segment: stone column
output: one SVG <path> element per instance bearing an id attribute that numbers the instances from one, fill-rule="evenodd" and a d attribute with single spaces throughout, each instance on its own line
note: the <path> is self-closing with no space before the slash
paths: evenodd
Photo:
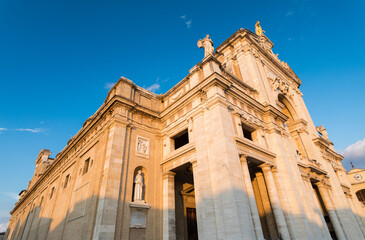
<path id="1" fill-rule="evenodd" d="M 175 212 L 175 180 L 174 178 L 176 174 L 170 171 L 163 174 L 163 240 L 174 240 L 176 239 Z"/>
<path id="2" fill-rule="evenodd" d="M 245 155 L 241 155 L 240 158 L 241 165 L 244 181 L 245 189 L 248 197 L 251 213 L 251 218 L 252 216 L 255 231 L 256 239 L 264 239 L 261 224 L 257 207 L 256 203 L 253 189 L 252 185 L 246 157 Z"/>
<path id="3" fill-rule="evenodd" d="M 267 190 L 267 186 L 266 186 L 263 174 L 261 172 L 258 172 L 254 175 L 256 175 L 257 184 L 260 196 L 262 201 L 262 205 L 265 215 L 267 225 L 269 230 L 270 238 L 271 239 L 278 239 L 279 237 L 278 229 L 276 225 L 274 216 L 269 197 Z"/>
<path id="4" fill-rule="evenodd" d="M 346 238 L 344 234 L 343 230 L 338 220 L 336 213 L 329 196 L 326 188 L 324 184 L 320 182 L 316 183 L 324 204 L 329 215 L 329 217 L 334 228 L 336 235 L 339 240 L 345 240 Z"/>
<path id="5" fill-rule="evenodd" d="M 303 179 L 305 186 L 306 186 L 309 198 L 310 198 L 311 206 L 313 209 L 313 216 L 317 219 L 317 223 L 319 228 L 319 232 L 321 233 L 323 239 L 332 239 L 329 232 L 328 228 L 323 216 L 322 211 L 319 205 L 319 203 L 316 196 L 309 177 L 303 177 Z"/>
<path id="6" fill-rule="evenodd" d="M 264 176 L 268 192 L 276 223 L 280 237 L 284 240 L 289 240 L 290 236 L 285 219 L 281 206 L 280 201 L 271 170 L 271 165 L 267 164 L 261 164 L 259 167 L 262 169 Z"/>

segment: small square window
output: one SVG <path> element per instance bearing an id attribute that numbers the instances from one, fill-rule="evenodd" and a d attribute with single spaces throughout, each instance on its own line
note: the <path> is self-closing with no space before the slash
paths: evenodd
<path id="1" fill-rule="evenodd" d="M 90 158 L 86 159 L 88 160 L 85 160 L 83 172 L 83 175 L 87 173 L 89 168 Z"/>
<path id="2" fill-rule="evenodd" d="M 189 143 L 188 129 L 187 131 L 187 129 L 183 131 L 171 138 L 174 140 L 174 148 L 175 150 Z"/>
<path id="3" fill-rule="evenodd" d="M 54 194 L 55 187 L 52 187 L 50 195 L 50 200 L 53 196 Z"/>
<path id="4" fill-rule="evenodd" d="M 252 135 L 253 129 L 243 124 L 241 124 L 244 138 L 248 139 L 252 141 Z"/>
<path id="5" fill-rule="evenodd" d="M 69 174 L 68 174 L 65 179 L 64 186 L 65 189 L 67 187 L 70 176 Z"/>

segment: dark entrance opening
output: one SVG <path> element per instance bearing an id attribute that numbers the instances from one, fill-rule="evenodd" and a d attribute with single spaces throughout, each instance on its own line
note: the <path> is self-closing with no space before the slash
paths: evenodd
<path id="1" fill-rule="evenodd" d="M 198 230 L 196 210 L 195 199 L 194 183 L 193 178 L 193 169 L 191 164 L 187 163 L 173 170 L 176 173 L 175 178 L 175 208 L 176 230 L 176 240 L 198 240 Z"/>
<path id="2" fill-rule="evenodd" d="M 332 239 L 337 240 L 337 237 L 335 233 L 334 228 L 330 220 L 329 215 L 326 209 L 322 198 L 319 191 L 318 187 L 314 184 L 312 182 L 312 186 L 315 194 L 318 201 L 327 226 L 329 231 L 332 238 Z"/>
<path id="3" fill-rule="evenodd" d="M 187 216 L 187 221 L 188 235 L 188 239 L 191 240 L 198 240 L 197 229 L 196 208 L 186 208 Z"/>

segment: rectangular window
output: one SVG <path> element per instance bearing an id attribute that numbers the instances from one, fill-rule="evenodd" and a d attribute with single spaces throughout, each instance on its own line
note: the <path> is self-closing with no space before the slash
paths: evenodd
<path id="1" fill-rule="evenodd" d="M 52 187 L 50 195 L 50 200 L 52 198 L 54 193 L 55 187 Z"/>
<path id="2" fill-rule="evenodd" d="M 70 175 L 68 174 L 65 179 L 64 188 L 66 188 L 67 187 Z"/>
<path id="3" fill-rule="evenodd" d="M 90 158 L 86 159 L 88 160 L 85 160 L 83 172 L 83 175 L 87 173 L 89 168 L 89 166 Z"/>
<path id="4" fill-rule="evenodd" d="M 174 142 L 174 148 L 175 150 L 189 143 L 188 129 L 187 131 L 187 129 L 183 131 L 173 137 L 172 138 Z"/>
<path id="5" fill-rule="evenodd" d="M 251 128 L 241 123 L 243 134 L 244 138 L 248 139 L 252 141 L 252 132 L 255 131 Z"/>

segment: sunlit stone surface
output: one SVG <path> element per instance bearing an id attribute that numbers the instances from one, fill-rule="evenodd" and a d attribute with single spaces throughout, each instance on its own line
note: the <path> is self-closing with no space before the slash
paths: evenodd
<path id="1" fill-rule="evenodd" d="M 36 160 L 36 169 L 27 189 L 20 194 L 20 199 L 11 212 L 11 218 L 6 235 L 7 239 L 51 240 L 96 239 L 241 239 L 365 239 L 364 211 L 347 176 L 341 164 L 342 156 L 335 152 L 324 125 L 316 128 L 309 114 L 299 89 L 301 81 L 288 64 L 280 60 L 272 51 L 273 45 L 257 23 L 258 35 L 246 29 L 240 29 L 214 50 L 212 40 L 208 35 L 197 44 L 204 49 L 204 58 L 191 69 L 188 75 L 165 94 L 157 95 L 135 85 L 132 81 L 122 76 L 109 92 L 103 104 L 95 114 L 86 120 L 81 130 L 70 139 L 66 147 L 51 160 L 49 150 L 41 150 Z"/>

